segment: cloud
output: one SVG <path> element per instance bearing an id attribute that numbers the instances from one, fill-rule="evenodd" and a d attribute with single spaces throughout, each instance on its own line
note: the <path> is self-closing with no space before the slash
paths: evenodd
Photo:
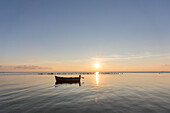
<path id="1" fill-rule="evenodd" d="M 127 54 L 123 55 L 119 54 L 114 54 L 106 56 L 99 57 L 95 58 L 94 57 L 90 59 L 93 59 L 91 60 L 105 61 L 114 61 L 125 60 L 140 59 L 154 57 L 159 57 L 164 55 L 162 55 L 152 54 L 148 52 L 146 52 L 142 54 L 135 54 L 137 55 L 131 54 Z"/>
<path id="2" fill-rule="evenodd" d="M 14 66 L 4 65 L 0 65 L 0 69 L 2 70 L 11 69 L 17 70 L 21 69 L 26 70 L 30 70 L 43 69 L 51 69 L 51 67 L 45 67 L 33 65 L 18 65 Z"/>
<path id="3" fill-rule="evenodd" d="M 170 67 L 170 64 L 163 64 L 163 66 L 168 67 Z"/>

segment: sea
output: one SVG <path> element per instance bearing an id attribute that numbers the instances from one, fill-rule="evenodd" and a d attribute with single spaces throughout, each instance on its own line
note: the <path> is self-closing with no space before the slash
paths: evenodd
<path id="1" fill-rule="evenodd" d="M 101 74 L 103 73 L 82 74 L 83 80 L 82 78 L 80 83 L 68 83 L 58 84 L 55 79 L 54 74 L 22 73 L 0 73 L 0 113 L 170 113 L 170 73 L 149 73 L 121 73 Z M 56 76 L 73 77 L 78 76 L 78 74 L 70 74 L 68 73 L 63 75 L 61 74 Z"/>

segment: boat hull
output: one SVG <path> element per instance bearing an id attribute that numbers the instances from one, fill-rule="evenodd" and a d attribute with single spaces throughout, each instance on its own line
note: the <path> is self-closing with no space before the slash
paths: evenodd
<path id="1" fill-rule="evenodd" d="M 55 76 L 56 82 L 59 83 L 76 83 L 80 82 L 80 79 L 82 78 L 78 77 L 70 77 L 72 78 L 65 77 L 61 77 Z"/>

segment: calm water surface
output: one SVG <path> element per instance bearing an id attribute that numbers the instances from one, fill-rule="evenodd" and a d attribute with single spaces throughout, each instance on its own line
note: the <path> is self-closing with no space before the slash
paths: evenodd
<path id="1" fill-rule="evenodd" d="M 86 78 L 81 80 L 81 86 L 78 84 L 59 84 L 55 85 L 55 80 L 54 76 L 50 75 L 16 75 L 0 74 L 0 113 L 55 113 L 69 113 L 67 112 L 76 113 L 88 113 L 92 112 L 101 113 L 170 113 L 170 74 L 156 74 L 148 73 L 142 74 L 143 73 L 134 74 L 130 74 L 116 75 L 82 75 Z M 65 76 L 70 76 L 68 75 L 62 75 Z"/>

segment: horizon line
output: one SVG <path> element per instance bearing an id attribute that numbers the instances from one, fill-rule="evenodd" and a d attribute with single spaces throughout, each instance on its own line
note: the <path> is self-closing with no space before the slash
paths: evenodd
<path id="1" fill-rule="evenodd" d="M 102 72 L 117 73 L 143 73 L 141 72 L 148 73 L 146 72 L 150 73 L 152 72 L 153 73 L 170 73 L 170 71 L 44 71 L 46 72 L 36 71 L 22 72 L 23 71 L 18 72 L 14 72 L 10 71 L 12 72 L 0 72 L 1 73 L 62 73 L 60 72 L 65 73 L 85 73 L 98 72 L 102 73 Z"/>

